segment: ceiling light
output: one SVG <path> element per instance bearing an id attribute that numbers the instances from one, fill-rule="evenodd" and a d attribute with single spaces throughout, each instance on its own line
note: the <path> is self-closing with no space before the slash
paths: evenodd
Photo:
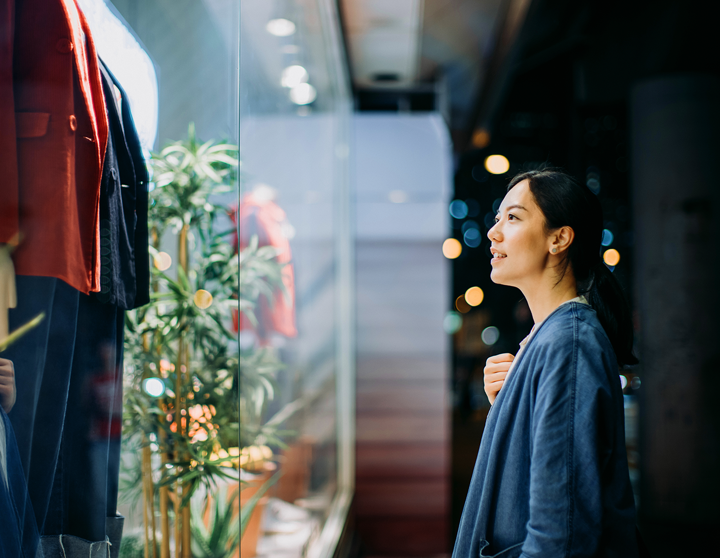
<path id="1" fill-rule="evenodd" d="M 303 67 L 299 65 L 294 65 L 287 67 L 282 71 L 281 78 L 281 86 L 289 88 L 293 88 L 308 81 L 309 77 L 307 70 Z"/>
<path id="2" fill-rule="evenodd" d="M 290 98 L 293 103 L 300 105 L 306 105 L 312 103 L 317 97 L 317 91 L 313 86 L 307 83 L 301 83 L 290 90 Z"/>
<path id="3" fill-rule="evenodd" d="M 282 37 L 290 36 L 295 33 L 296 27 L 293 22 L 283 18 L 277 18 L 269 21 L 266 26 L 266 30 L 271 34 L 275 36 Z"/>

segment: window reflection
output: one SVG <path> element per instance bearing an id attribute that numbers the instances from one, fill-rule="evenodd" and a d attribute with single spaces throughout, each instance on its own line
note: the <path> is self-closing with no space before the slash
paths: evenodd
<path id="1" fill-rule="evenodd" d="M 339 457 L 341 447 L 352 445 L 352 440 L 339 434 L 349 418 L 349 406 L 338 407 L 337 395 L 348 373 L 338 341 L 348 331 L 349 317 L 345 311 L 349 277 L 340 272 L 351 253 L 339 249 L 349 239 L 347 193 L 348 124 L 350 104 L 337 42 L 337 14 L 332 11 L 333 3 L 322 0 L 311 2 L 249 0 L 241 5 L 241 67 L 240 96 L 241 194 L 238 219 L 241 250 L 249 251 L 241 266 L 241 277 L 253 273 L 252 265 L 262 249 L 273 249 L 279 270 L 247 313 L 239 319 L 242 359 L 247 363 L 263 361 L 273 368 L 273 390 L 258 408 L 251 411 L 249 390 L 241 394 L 241 417 L 246 419 L 241 431 L 241 445 L 247 458 L 240 474 L 248 483 L 241 493 L 241 506 L 254 511 L 251 519 L 242 538 L 241 555 L 246 556 L 288 553 L 298 556 L 321 544 L 333 506 L 350 488 L 342 472 L 352 464 Z M 248 385 L 260 377 L 260 367 L 250 364 L 242 373 Z M 267 488 L 256 505 L 251 497 Z M 252 454 L 269 456 L 261 460 L 251 458 Z"/>

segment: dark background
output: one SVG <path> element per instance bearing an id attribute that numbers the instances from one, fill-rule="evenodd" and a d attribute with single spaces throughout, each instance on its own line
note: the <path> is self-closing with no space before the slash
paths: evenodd
<path id="1" fill-rule="evenodd" d="M 612 247 L 620 252 L 621 260 L 614 270 L 633 309 L 639 365 L 624 371 L 629 380 L 636 379 L 625 391 L 637 411 L 638 440 L 629 450 L 641 531 L 653 556 L 703 556 L 715 546 L 712 534 L 720 532 L 720 409 L 720 353 L 717 342 L 720 305 L 717 288 L 720 263 L 720 188 L 716 161 L 720 152 L 720 64 L 716 2 L 655 0 L 509 0 L 502 3 L 489 55 L 469 119 L 450 119 L 456 165 L 454 198 L 468 202 L 471 212 L 465 219 L 453 219 L 450 235 L 463 241 L 462 226 L 472 219 L 484 240 L 476 249 L 463 244 L 463 253 L 453 263 L 452 293 L 448 293 L 448 310 L 469 287 L 479 285 L 486 295 L 483 304 L 464 315 L 463 329 L 455 336 L 451 372 L 453 394 L 451 523 L 448 539 L 451 550 L 489 404 L 482 391 L 482 368 L 488 355 L 514 351 L 533 324 L 519 291 L 491 283 L 488 225 L 512 175 L 545 164 L 562 168 L 584 184 L 592 178 L 604 211 L 605 227 L 613 233 Z M 356 109 L 397 111 L 401 105 L 414 111 L 437 110 L 441 101 L 431 93 L 356 91 Z M 510 161 L 510 171 L 501 175 L 487 174 L 483 164 L 489 154 L 502 154 Z M 498 342 L 490 348 L 472 341 L 489 324 L 500 330 Z"/>

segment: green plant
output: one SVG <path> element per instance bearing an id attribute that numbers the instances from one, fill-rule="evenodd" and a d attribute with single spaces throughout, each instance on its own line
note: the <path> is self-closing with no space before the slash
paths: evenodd
<path id="1" fill-rule="evenodd" d="M 238 259 L 228 234 L 234 229 L 218 230 L 220 217 L 226 213 L 225 205 L 216 202 L 218 196 L 232 191 L 238 164 L 236 146 L 221 142 L 198 142 L 191 124 L 187 140 L 173 143 L 151 157 L 150 164 L 155 187 L 151 192 L 149 223 L 152 232 L 151 251 L 156 263 L 152 271 L 153 291 L 150 304 L 127 314 L 125 347 L 127 365 L 124 436 L 141 449 L 141 458 L 124 473 L 127 478 L 140 479 L 146 524 L 152 520 L 152 536 L 146 537 L 146 547 L 156 540 L 155 510 L 159 508 L 163 543 L 169 551 L 169 518 L 174 507 L 176 552 L 186 554 L 189 545 L 190 517 L 189 501 L 201 485 L 212 491 L 219 477 L 237 479 L 239 422 L 238 350 L 231 322 L 232 309 L 237 309 Z M 162 240 L 174 235 L 177 246 L 176 262 L 170 264 L 168 255 L 160 252 Z M 153 380 L 156 391 L 147 389 L 147 380 Z"/>
<path id="2" fill-rule="evenodd" d="M 141 533 L 128 533 L 122 538 L 118 556 L 121 558 L 144 558 L 145 554 L 143 537 Z M 159 546 L 156 550 L 157 556 L 160 556 Z"/>
<path id="3" fill-rule="evenodd" d="M 238 490 L 234 488 L 229 491 L 224 489 L 217 491 L 212 498 L 204 501 L 197 499 L 193 500 L 193 519 L 192 528 L 193 538 L 192 549 L 194 558 L 229 558 L 235 553 L 240 541 L 240 531 L 236 511 L 236 503 L 238 499 Z M 207 527 L 203 519 L 207 506 L 211 507 Z"/>
<path id="4" fill-rule="evenodd" d="M 274 376 L 283 365 L 272 348 L 262 347 L 239 351 L 232 323 L 233 311 L 244 315 L 256 325 L 255 309 L 261 296 L 271 299 L 276 289 L 282 289 L 282 266 L 273 247 L 259 247 L 255 237 L 238 253 L 232 240 L 235 229 L 221 224 L 229 208 L 217 202 L 218 196 L 232 191 L 239 163 L 236 146 L 221 142 L 198 142 L 191 123 L 186 140 L 170 144 L 150 159 L 154 185 L 150 207 L 151 253 L 153 258 L 151 303 L 126 315 L 126 376 L 124 434 L 127 448 L 135 448 L 137 459 L 125 459 L 124 485 L 126 500 L 142 501 L 145 523 L 153 522 L 144 542 L 149 549 L 157 541 L 155 517 L 159 512 L 161 538 L 169 553 L 169 517 L 174 517 L 176 547 L 189 546 L 189 533 L 202 534 L 192 527 L 190 500 L 201 486 L 212 494 L 220 477 L 236 481 L 244 447 L 283 445 L 276 426 L 261 423 L 267 402 L 275 396 Z M 172 265 L 160 246 L 172 236 L 177 243 L 177 256 Z M 153 381 L 157 392 L 145 388 Z"/>
<path id="5" fill-rule="evenodd" d="M 254 510 L 258 503 L 270 487 L 276 483 L 282 473 L 278 472 L 262 484 L 258 490 L 248 501 L 245 506 L 241 506 L 240 513 L 240 526 L 241 538 L 244 533 Z"/>

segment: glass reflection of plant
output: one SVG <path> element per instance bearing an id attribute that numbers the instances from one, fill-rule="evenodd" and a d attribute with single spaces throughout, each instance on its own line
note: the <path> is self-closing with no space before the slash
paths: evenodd
<path id="1" fill-rule="evenodd" d="M 211 494 L 216 493 L 217 480 L 224 478 L 237 482 L 240 451 L 238 444 L 240 404 L 237 339 L 232 327 L 232 311 L 249 304 L 244 295 L 238 300 L 238 255 L 231 239 L 234 229 L 217 232 L 219 216 L 227 213 L 227 207 L 210 202 L 215 195 L 232 192 L 238 165 L 236 146 L 226 143 L 198 142 L 191 123 L 187 139 L 167 146 L 150 159 L 154 183 L 150 208 L 151 250 L 155 263 L 152 273 L 153 291 L 150 304 L 126 315 L 126 387 L 124 433 L 127 447 L 139 446 L 141 455 L 135 477 L 141 479 L 146 556 L 156 556 L 158 543 L 161 558 L 169 558 L 171 536 L 177 557 L 190 557 L 192 532 L 190 498 L 203 484 Z M 173 266 L 168 255 L 160 250 L 160 241 L 168 232 L 175 235 L 177 242 L 177 263 Z M 279 274 L 269 263 L 258 271 L 259 290 L 272 283 Z M 159 508 L 159 541 L 155 509 Z M 257 393 L 251 398 L 256 409 Z M 264 389 L 271 385 L 260 379 Z"/>

